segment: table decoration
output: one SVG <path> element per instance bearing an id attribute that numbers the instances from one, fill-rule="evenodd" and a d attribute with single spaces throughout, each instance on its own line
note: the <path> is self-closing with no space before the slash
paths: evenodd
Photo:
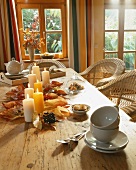
<path id="1" fill-rule="evenodd" d="M 23 46 L 25 50 L 28 50 L 30 59 L 30 61 L 34 61 L 34 50 L 37 49 L 41 50 L 41 48 L 45 45 L 43 41 L 43 38 L 39 38 L 38 34 L 40 34 L 34 31 L 35 30 L 30 31 L 30 28 L 27 28 L 23 33 L 23 28 L 20 29 L 20 30 L 22 33 L 24 37 L 24 41 Z"/>
<path id="2" fill-rule="evenodd" d="M 34 88 L 34 83 L 38 80 L 36 78 L 36 74 L 33 74 L 33 71 L 32 74 L 28 74 L 28 81 L 30 85 L 30 88 Z"/>
<path id="3" fill-rule="evenodd" d="M 29 96 L 29 98 L 33 98 L 34 89 L 29 87 L 31 86 L 28 84 L 28 88 L 26 88 L 24 89 L 25 97 L 26 99 L 27 97 L 28 94 Z"/>
<path id="4" fill-rule="evenodd" d="M 54 59 L 58 59 L 59 57 L 59 53 L 55 53 L 54 55 Z"/>
<path id="5" fill-rule="evenodd" d="M 61 51 L 59 54 L 59 58 L 62 59 L 63 57 L 63 53 Z"/>
<path id="6" fill-rule="evenodd" d="M 64 96 L 68 94 L 62 89 L 61 88 L 62 82 L 54 81 L 53 81 L 45 86 L 43 89 L 43 93 L 41 92 L 36 92 L 33 94 L 34 100 L 34 108 L 35 108 L 32 120 L 33 124 L 33 126 L 39 130 L 46 129 L 55 130 L 56 128 L 56 124 L 59 120 L 63 120 L 68 117 L 71 116 L 71 111 L 69 110 L 69 106 L 67 101 Z M 27 110 L 26 108 L 25 115 L 29 106 L 29 105 L 25 99 L 25 92 L 29 87 L 28 88 L 23 86 L 24 85 L 20 85 L 18 86 L 13 88 L 8 92 L 7 92 L 5 97 L 9 100 L 8 102 L 4 102 L 2 106 L 6 109 L 1 112 L 0 113 L 0 117 L 12 121 L 18 118 L 21 118 L 25 116 L 24 113 L 24 107 L 26 106 Z M 27 116 L 25 121 L 30 121 Z M 27 103 L 28 105 L 25 104 Z"/>
<path id="7" fill-rule="evenodd" d="M 46 86 L 46 84 L 49 84 L 50 80 L 49 70 L 48 72 L 45 67 L 43 72 L 42 70 L 42 80 L 43 86 Z"/>
<path id="8" fill-rule="evenodd" d="M 6 92 L 5 97 L 8 99 L 6 100 L 12 101 L 16 101 L 23 100 L 25 97 L 24 92 L 25 86 L 22 84 L 19 85 L 15 87 L 12 87 L 10 91 Z"/>
<path id="9" fill-rule="evenodd" d="M 44 100 L 43 93 L 38 91 L 38 88 L 37 90 L 33 95 L 35 107 L 36 112 L 38 113 L 42 113 L 44 110 Z"/>
<path id="10" fill-rule="evenodd" d="M 34 65 L 32 68 L 33 74 L 36 74 L 36 79 L 37 77 L 38 81 L 41 81 L 40 69 L 39 66 Z"/>
<path id="11" fill-rule="evenodd" d="M 30 61 L 34 61 L 34 56 L 35 50 L 33 46 L 28 46 L 27 49 L 29 54 L 30 60 Z"/>
<path id="12" fill-rule="evenodd" d="M 33 98 L 29 98 L 29 96 L 27 93 L 27 98 L 23 100 L 23 106 L 24 114 L 25 122 L 32 122 L 32 120 L 35 108 L 34 103 L 34 99 Z"/>
<path id="13" fill-rule="evenodd" d="M 42 83 L 43 82 L 39 82 L 37 79 L 37 82 L 34 83 L 34 91 L 36 92 L 38 89 L 38 92 L 43 92 Z"/>
<path id="14" fill-rule="evenodd" d="M 12 120 L 11 121 L 21 117 L 24 117 L 23 109 L 22 104 L 22 100 L 18 100 L 20 101 L 14 101 L 2 102 L 2 104 L 4 108 L 4 110 L 0 112 L 0 117 L 8 120 Z"/>

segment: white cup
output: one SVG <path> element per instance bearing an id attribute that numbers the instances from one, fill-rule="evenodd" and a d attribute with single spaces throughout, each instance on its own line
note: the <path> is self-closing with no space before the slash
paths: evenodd
<path id="1" fill-rule="evenodd" d="M 95 139 L 96 139 L 101 142 L 107 143 L 111 141 L 117 136 L 119 129 L 119 127 L 118 127 L 114 129 L 100 129 L 96 127 L 91 124 L 90 129 L 91 132 Z"/>
<path id="2" fill-rule="evenodd" d="M 91 117 L 90 120 L 90 121 L 93 125 L 94 126 L 97 128 L 102 129 L 114 129 L 118 127 L 120 120 L 119 113 L 117 109 L 115 107 L 111 106 L 104 106 L 99 108 L 93 112 Z"/>

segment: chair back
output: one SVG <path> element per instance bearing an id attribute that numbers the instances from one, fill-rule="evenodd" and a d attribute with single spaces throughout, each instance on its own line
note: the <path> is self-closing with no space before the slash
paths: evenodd
<path id="1" fill-rule="evenodd" d="M 123 60 L 116 58 L 109 58 L 101 60 L 94 64 L 90 66 L 84 71 L 80 73 L 79 74 L 89 81 L 91 83 L 94 85 L 98 86 L 96 87 L 103 85 L 107 83 L 118 76 L 124 73 L 125 71 L 125 64 Z"/>
<path id="2" fill-rule="evenodd" d="M 42 59 L 40 60 L 39 60 L 29 65 L 29 72 L 31 72 L 32 68 L 33 65 L 34 67 L 34 63 L 35 64 L 40 67 L 40 70 L 43 71 L 45 67 L 48 71 L 51 67 L 54 68 L 66 68 L 66 67 L 62 62 L 52 59 Z"/>

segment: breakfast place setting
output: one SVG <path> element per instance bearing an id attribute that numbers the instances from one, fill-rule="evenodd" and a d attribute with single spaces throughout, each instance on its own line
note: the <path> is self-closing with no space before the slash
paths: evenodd
<path id="1" fill-rule="evenodd" d="M 96 156 L 100 157 L 99 153 L 105 154 L 112 155 L 124 152 L 129 144 L 129 137 L 123 127 L 122 118 L 120 114 L 120 109 L 111 102 L 108 98 L 101 94 L 95 86 L 91 85 L 81 76 L 72 69 L 70 68 L 66 68 L 60 69 L 66 72 L 65 76 L 50 79 L 50 72 L 45 68 L 41 72 L 39 66 L 33 65 L 30 73 L 26 77 L 29 82 L 25 82 L 25 86 L 22 84 L 10 88 L 5 86 L 5 96 L 4 94 L 0 113 L 1 125 L 4 123 L 7 127 L 10 134 L 11 128 L 17 126 L 21 131 L 15 138 L 19 140 L 19 135 L 21 140 L 27 139 L 24 143 L 24 148 L 21 152 L 25 152 L 30 147 L 30 153 L 36 152 L 36 146 L 40 147 L 43 153 L 49 152 L 48 157 L 51 159 L 57 155 L 61 161 L 62 157 L 62 153 L 67 157 L 76 153 L 77 153 L 83 157 L 82 152 L 88 152 L 85 154 L 93 154 Z M 22 157 L 23 165 L 20 164 L 21 168 L 25 164 L 27 167 L 37 156 L 31 156 L 31 154 L 23 154 Z M 13 147 L 11 138 L 6 135 L 10 143 L 9 147 Z M 3 153 L 6 145 L 1 144 Z M 39 155 L 41 160 L 46 162 L 46 159 L 44 159 Z M 2 134 L 1 139 L 6 140 L 6 139 Z M 27 136 L 21 136 L 24 134 L 27 132 Z M 39 142 L 42 142 L 42 146 L 39 146 Z M 4 126 L 1 128 L 6 132 Z M 4 157 L 8 158 L 7 153 Z M 27 138 L 29 134 L 29 143 Z M 83 150 L 78 149 L 80 146 Z M 13 133 L 16 133 L 13 128 Z M 106 155 L 106 160 L 109 157 Z M 87 149 L 83 149 L 84 146 Z M 26 146 L 30 144 L 31 146 Z M 29 161 L 29 159 L 33 160 Z"/>

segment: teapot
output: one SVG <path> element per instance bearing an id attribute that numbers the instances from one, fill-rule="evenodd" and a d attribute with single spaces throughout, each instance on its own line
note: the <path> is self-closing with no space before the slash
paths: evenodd
<path id="1" fill-rule="evenodd" d="M 18 62 L 18 61 L 15 60 L 15 58 L 11 58 L 13 59 L 7 63 L 5 63 L 6 69 L 9 74 L 19 74 L 23 69 L 23 64 Z"/>

